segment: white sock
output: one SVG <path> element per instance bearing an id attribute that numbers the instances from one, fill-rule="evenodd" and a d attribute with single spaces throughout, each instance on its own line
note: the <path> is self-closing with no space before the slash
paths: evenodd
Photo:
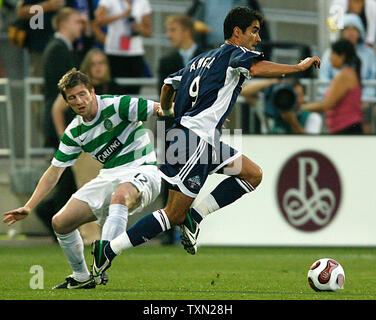
<path id="1" fill-rule="evenodd" d="M 57 238 L 60 245 L 67 258 L 70 265 L 73 271 L 73 275 L 77 280 L 82 281 L 87 280 L 90 276 L 85 260 L 84 255 L 84 246 L 83 241 L 80 234 L 77 229 L 70 233 L 62 235 L 56 233 Z"/>
<path id="2" fill-rule="evenodd" d="M 121 204 L 111 204 L 109 207 L 109 214 L 103 226 L 101 240 L 111 240 L 115 238 L 126 230 L 127 223 L 128 219 L 128 208 Z"/>
<path id="3" fill-rule="evenodd" d="M 110 244 L 111 249 L 116 253 L 114 254 L 120 254 L 122 250 L 128 249 L 135 246 L 142 244 L 158 235 L 159 233 L 170 229 L 171 227 L 168 217 L 162 208 L 156 211 L 147 215 L 140 219 L 129 229 L 111 241 Z"/>
<path id="4" fill-rule="evenodd" d="M 201 215 L 203 219 L 207 217 L 210 213 L 217 211 L 220 207 L 213 196 L 210 194 L 209 194 L 202 200 L 201 200 L 199 204 L 194 206 L 193 208 Z"/>
<path id="5" fill-rule="evenodd" d="M 128 236 L 127 232 L 124 232 L 110 242 L 111 249 L 113 250 L 116 255 L 120 255 L 123 250 L 131 248 L 133 246 Z"/>

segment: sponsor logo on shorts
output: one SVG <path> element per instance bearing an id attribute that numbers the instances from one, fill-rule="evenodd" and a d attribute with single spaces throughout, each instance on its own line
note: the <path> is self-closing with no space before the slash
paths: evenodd
<path id="1" fill-rule="evenodd" d="M 195 190 L 200 189 L 201 185 L 201 181 L 199 176 L 197 175 L 193 177 L 192 177 L 187 180 L 187 182 L 190 188 L 194 189 Z"/>

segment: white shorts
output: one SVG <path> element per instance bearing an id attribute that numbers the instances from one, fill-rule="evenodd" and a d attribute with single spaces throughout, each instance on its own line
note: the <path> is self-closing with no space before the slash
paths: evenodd
<path id="1" fill-rule="evenodd" d="M 108 169 L 101 169 L 97 177 L 85 184 L 76 192 L 71 196 L 74 198 L 86 202 L 90 207 L 97 219 L 97 223 L 102 227 L 108 215 L 108 211 L 112 196 L 119 184 L 130 182 L 141 192 L 141 201 L 140 205 L 129 212 L 129 216 L 141 210 L 150 204 L 156 199 L 160 192 L 161 184 L 161 180 L 158 168 L 154 165 L 144 165 L 136 168 L 128 167 L 119 167 Z"/>

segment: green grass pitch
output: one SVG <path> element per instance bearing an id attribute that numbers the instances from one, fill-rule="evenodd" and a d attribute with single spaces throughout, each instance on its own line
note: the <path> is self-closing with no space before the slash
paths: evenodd
<path id="1" fill-rule="evenodd" d="M 41 299 L 66 300 L 111 300 L 115 299 L 152 300 L 284 300 L 374 300 L 376 296 L 376 253 L 374 248 L 268 248 L 246 247 L 242 248 L 222 247 L 201 247 L 195 256 L 188 255 L 181 246 L 143 246 L 126 251 L 113 261 L 113 266 L 107 271 L 110 279 L 106 286 L 99 286 L 92 290 L 50 290 L 53 286 L 62 282 L 70 273 L 70 269 L 61 249 L 58 245 L 42 246 L 9 247 L 2 245 L 0 249 L 0 299 L 35 300 Z M 324 293 L 316 293 L 309 286 L 306 278 L 308 269 L 315 260 L 324 257 L 330 257 L 340 262 L 345 270 L 346 278 L 344 289 L 336 292 Z M 43 289 L 30 289 L 30 280 L 33 276 L 29 269 L 35 264 L 43 268 Z M 85 247 L 85 254 L 88 267 L 91 263 L 90 247 Z"/>

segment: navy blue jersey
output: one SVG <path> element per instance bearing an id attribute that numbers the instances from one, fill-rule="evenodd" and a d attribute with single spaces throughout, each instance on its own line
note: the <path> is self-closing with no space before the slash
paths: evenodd
<path id="1" fill-rule="evenodd" d="M 173 86 L 177 91 L 175 99 L 175 123 L 180 124 L 193 131 L 204 140 L 214 146 L 218 138 L 222 125 L 232 109 L 241 90 L 241 86 L 246 78 L 250 79 L 250 68 L 254 59 L 260 58 L 262 53 L 249 50 L 243 47 L 236 46 L 225 43 L 220 47 L 206 52 L 194 58 L 182 69 L 166 78 L 164 82 Z"/>

